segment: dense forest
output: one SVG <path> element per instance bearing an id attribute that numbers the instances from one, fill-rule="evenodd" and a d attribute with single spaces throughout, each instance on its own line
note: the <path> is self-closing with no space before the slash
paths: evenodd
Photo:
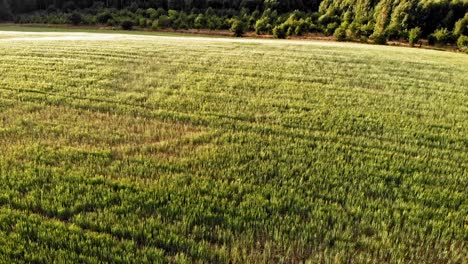
<path id="1" fill-rule="evenodd" d="M 124 0 L 107 0 L 103 1 L 83 0 L 68 1 L 64 0 L 0 0 L 0 19 L 23 23 L 78 24 L 120 26 L 125 29 L 131 29 L 135 26 L 153 29 L 165 28 L 184 29 L 194 28 L 217 29 L 231 29 L 235 35 L 241 36 L 245 31 L 254 31 L 258 34 L 272 34 L 276 37 L 281 38 L 313 32 L 323 33 L 327 35 L 334 35 L 337 40 L 352 40 L 365 41 L 369 39 L 376 43 L 384 44 L 389 40 L 406 40 L 413 44 L 419 43 L 420 38 L 427 38 L 429 44 L 441 44 L 458 43 L 461 48 L 466 48 L 468 31 L 468 0 L 140 0 L 136 1 Z"/>

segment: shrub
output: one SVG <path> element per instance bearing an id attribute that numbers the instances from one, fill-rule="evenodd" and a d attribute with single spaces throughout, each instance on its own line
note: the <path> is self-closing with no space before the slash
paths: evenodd
<path id="1" fill-rule="evenodd" d="M 156 20 L 158 17 L 159 13 L 153 8 L 148 8 L 146 12 L 150 19 L 152 20 Z"/>
<path id="2" fill-rule="evenodd" d="M 231 26 L 230 31 L 233 32 L 235 37 L 242 37 L 244 33 L 245 29 L 245 25 L 243 23 L 240 19 L 232 19 L 232 23 Z"/>
<path id="3" fill-rule="evenodd" d="M 452 35 L 450 31 L 446 28 L 440 28 L 442 29 L 437 29 L 432 35 L 434 38 L 436 44 L 443 45 L 447 44 L 451 42 L 452 42 Z"/>
<path id="4" fill-rule="evenodd" d="M 391 27 L 387 27 L 389 28 L 385 29 L 385 34 L 387 35 L 388 39 L 395 40 L 399 38 L 400 38 L 400 31 L 398 27 L 393 26 Z"/>
<path id="5" fill-rule="evenodd" d="M 216 16 L 209 16 L 205 15 L 206 19 L 206 27 L 211 30 L 214 30 L 220 27 L 221 26 L 221 22 L 218 20 Z"/>
<path id="6" fill-rule="evenodd" d="M 143 28 L 147 26 L 147 23 L 146 18 L 140 18 L 139 21 L 139 26 Z"/>
<path id="7" fill-rule="evenodd" d="M 456 22 L 454 30 L 454 35 L 459 36 L 463 35 L 468 36 L 468 13 L 466 13 L 464 17 Z"/>
<path id="8" fill-rule="evenodd" d="M 409 41 L 410 46 L 414 46 L 415 44 L 419 42 L 420 38 L 422 33 L 420 28 L 418 27 L 414 28 L 409 31 L 409 37 L 408 35 Z"/>
<path id="9" fill-rule="evenodd" d="M 294 30 L 294 34 L 297 36 L 302 36 L 306 31 L 306 26 L 304 24 L 300 24 L 296 26 Z"/>
<path id="10" fill-rule="evenodd" d="M 435 45 L 436 43 L 436 39 L 434 35 L 433 34 L 429 34 L 427 38 L 429 46 L 430 45 Z"/>
<path id="11" fill-rule="evenodd" d="M 158 18 L 163 15 L 167 15 L 168 14 L 166 10 L 160 7 L 161 8 L 159 8 L 155 11 L 157 12 L 156 15 Z"/>
<path id="12" fill-rule="evenodd" d="M 375 26 L 374 24 L 369 22 L 369 23 L 366 24 L 361 26 L 360 29 L 360 34 L 366 37 L 370 37 L 372 34 Z"/>
<path id="13" fill-rule="evenodd" d="M 468 54 L 468 36 L 465 36 L 463 35 L 459 37 L 457 41 L 457 45 L 460 50 L 464 52 L 467 52 Z"/>
<path id="14" fill-rule="evenodd" d="M 305 19 L 299 18 L 302 14 L 298 12 L 294 12 L 289 15 L 288 19 L 279 25 L 279 27 L 280 25 L 285 33 L 286 31 L 286 36 L 299 35 L 297 36 L 304 34 L 308 29 L 308 21 L 307 23 Z"/>
<path id="15" fill-rule="evenodd" d="M 270 9 L 274 9 L 280 4 L 278 0 L 267 0 L 265 1 L 264 2 L 265 8 Z"/>
<path id="16" fill-rule="evenodd" d="M 122 21 L 120 25 L 123 30 L 132 30 L 134 25 L 133 21 L 130 20 L 130 19 L 126 19 Z"/>
<path id="17" fill-rule="evenodd" d="M 157 30 L 158 28 L 158 20 L 156 20 L 152 22 L 151 29 L 153 30 Z"/>
<path id="18" fill-rule="evenodd" d="M 305 21 L 305 25 L 308 32 L 320 32 L 321 30 L 320 26 L 314 23 L 312 18 L 311 17 L 307 17 Z"/>
<path id="19" fill-rule="evenodd" d="M 318 18 L 318 22 L 323 25 L 328 25 L 336 23 L 338 25 L 340 22 L 340 18 L 336 15 L 324 14 Z M 332 32 L 333 33 L 336 28 L 337 27 L 335 27 Z"/>
<path id="20" fill-rule="evenodd" d="M 375 33 L 371 36 L 371 40 L 372 38 L 374 44 L 385 45 L 387 44 L 387 38 L 384 33 Z"/>
<path id="21" fill-rule="evenodd" d="M 86 15 L 82 15 L 82 21 L 81 23 L 85 25 L 94 25 L 98 24 L 96 22 L 96 16 L 89 14 L 84 14 Z"/>
<path id="22" fill-rule="evenodd" d="M 97 23 L 102 24 L 107 24 L 110 19 L 112 19 L 112 15 L 107 11 L 103 12 L 102 12 L 97 15 L 96 18 Z"/>
<path id="23" fill-rule="evenodd" d="M 406 29 L 399 32 L 399 34 L 401 39 L 405 40 L 409 40 L 409 30 Z"/>
<path id="24" fill-rule="evenodd" d="M 56 14 L 52 15 L 48 15 L 46 18 L 48 24 L 69 24 L 70 22 L 68 16 L 60 14 Z"/>
<path id="25" fill-rule="evenodd" d="M 68 19 L 70 23 L 74 25 L 78 25 L 82 22 L 82 18 L 81 14 L 75 12 L 71 14 Z"/>
<path id="26" fill-rule="evenodd" d="M 336 29 L 333 35 L 337 41 L 345 41 L 346 39 L 346 32 L 345 28 L 341 27 L 340 27 Z"/>
<path id="27" fill-rule="evenodd" d="M 199 15 L 195 18 L 194 23 L 194 27 L 198 29 L 204 28 L 206 24 L 206 20 L 203 14 L 197 14 Z"/>
<path id="28" fill-rule="evenodd" d="M 307 32 L 308 31 L 308 27 L 309 23 L 308 23 L 303 19 L 301 19 L 295 23 L 295 27 L 294 34 L 298 36 L 300 36 Z"/>
<path id="29" fill-rule="evenodd" d="M 324 33 L 328 36 L 332 35 L 339 26 L 340 25 L 336 22 L 335 22 L 328 24 L 325 29 L 325 32 Z"/>
<path id="30" fill-rule="evenodd" d="M 166 15 L 161 15 L 158 20 L 154 21 L 156 22 L 156 27 L 153 27 L 154 29 L 161 28 L 166 28 L 170 26 L 171 22 L 168 16 Z M 154 26 L 154 22 L 153 25 Z"/>
<path id="31" fill-rule="evenodd" d="M 273 36 L 276 38 L 282 39 L 286 38 L 286 27 L 285 29 L 284 25 L 278 25 L 273 28 Z"/>
<path id="32" fill-rule="evenodd" d="M 346 38 L 349 39 L 359 39 L 361 36 L 361 25 L 357 22 L 353 22 L 347 26 L 346 31 Z"/>
<path id="33" fill-rule="evenodd" d="M 255 26 L 255 31 L 258 35 L 269 31 L 269 23 L 268 18 L 264 17 L 262 17 L 262 18 L 256 21 Z M 271 28 L 271 25 L 270 26 Z"/>

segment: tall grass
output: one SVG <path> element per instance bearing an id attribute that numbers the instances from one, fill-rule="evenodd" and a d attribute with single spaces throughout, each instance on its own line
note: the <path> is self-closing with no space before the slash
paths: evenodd
<path id="1" fill-rule="evenodd" d="M 0 259 L 6 261 L 34 262 L 139 263 L 176 262 L 250 263 L 347 262 L 463 263 L 467 261 L 468 169 L 468 62 L 466 55 L 435 51 L 359 45 L 284 41 L 249 41 L 159 37 L 116 38 L 112 40 L 50 41 L 36 39 L 10 40 L 22 36 L 13 32 L 0 42 Z"/>

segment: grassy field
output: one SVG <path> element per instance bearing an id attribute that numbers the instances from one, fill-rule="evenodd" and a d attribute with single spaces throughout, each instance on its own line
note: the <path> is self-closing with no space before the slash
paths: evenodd
<path id="1" fill-rule="evenodd" d="M 213 263 L 468 263 L 468 55 L 429 50 L 323 42 L 226 39 L 79 33 L 0 32 L 0 263 L 104 263 L 208 262 Z"/>

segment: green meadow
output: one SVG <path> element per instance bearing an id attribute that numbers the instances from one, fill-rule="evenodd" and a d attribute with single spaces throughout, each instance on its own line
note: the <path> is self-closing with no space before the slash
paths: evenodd
<path id="1" fill-rule="evenodd" d="M 409 48 L 326 42 L 189 37 L 177 35 L 159 36 L 65 32 L 10 32 L 0 32 L 0 263 L 377 263 L 467 263 L 468 256 L 468 54 Z"/>

